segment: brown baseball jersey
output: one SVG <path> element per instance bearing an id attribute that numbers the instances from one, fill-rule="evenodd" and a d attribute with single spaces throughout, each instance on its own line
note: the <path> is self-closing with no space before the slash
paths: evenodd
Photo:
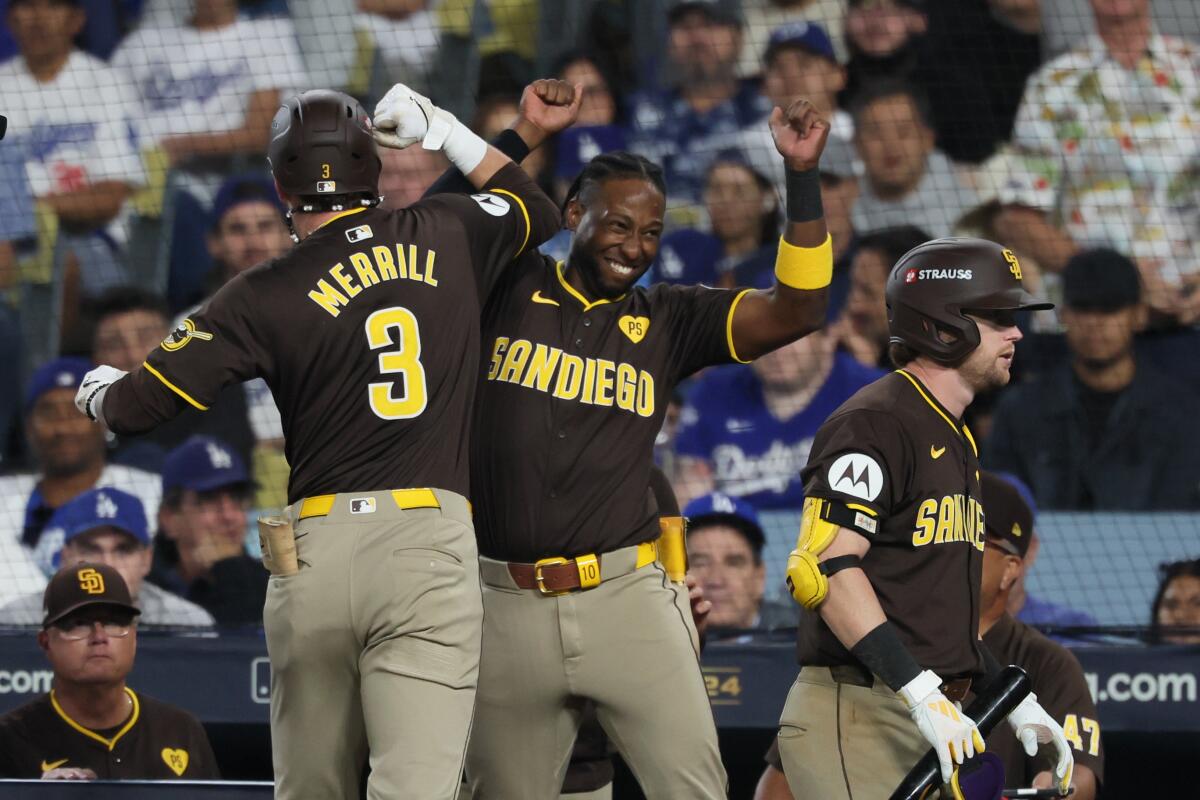
<path id="1" fill-rule="evenodd" d="M 1065 736 L 1071 744 L 1076 765 L 1086 766 L 1095 774 L 1098 784 L 1103 782 L 1103 750 L 1100 725 L 1095 706 L 1081 666 L 1071 652 L 1027 625 L 1006 614 L 982 636 L 984 643 L 1000 663 L 1020 665 L 1028 674 L 1039 703 L 1063 728 Z M 1007 787 L 1028 787 L 1039 772 L 1052 772 L 1055 758 L 1053 748 L 1041 748 L 1036 758 L 1027 757 L 1009 725 L 1001 725 L 986 739 L 987 751 L 996 753 L 1004 763 Z"/>
<path id="2" fill-rule="evenodd" d="M 475 415 L 472 454 L 472 487 L 480 554 L 499 560 L 530 562 L 546 557 L 603 553 L 658 537 L 657 506 L 646 488 L 650 480 L 653 442 L 659 433 L 672 390 L 681 379 L 704 366 L 734 361 L 729 320 L 743 291 L 662 285 L 634 289 L 614 300 L 588 300 L 566 282 L 562 264 L 545 257 L 529 257 L 504 275 L 485 309 L 483 377 Z"/>
<path id="3" fill-rule="evenodd" d="M 501 273 L 516 255 L 550 237 L 558 223 L 557 209 L 516 164 L 499 170 L 487 192 L 471 195 L 437 195 L 400 210 L 369 209 L 343 213 L 327 223 L 286 254 L 235 277 L 149 356 L 144 367 L 111 385 L 103 403 L 108 426 L 120 434 L 145 430 L 189 405 L 206 409 L 224 385 L 262 376 L 280 408 L 290 467 L 289 502 L 320 494 L 408 487 L 433 487 L 468 494 L 467 435 L 478 370 L 480 315 L 483 303 Z"/>
<path id="4" fill-rule="evenodd" d="M 947 679 L 981 671 L 982 661 L 976 645 L 985 534 L 977 449 L 968 428 L 946 410 L 914 375 L 900 369 L 861 389 L 829 417 L 817 433 L 803 477 L 806 496 L 826 499 L 834 506 L 841 525 L 866 537 L 872 545 L 861 564 L 885 613 L 918 663 Z M 798 633 L 798 658 L 801 665 L 859 664 L 816 613 L 804 613 Z"/>
<path id="5" fill-rule="evenodd" d="M 123 724 L 107 730 L 91 730 L 73 719 L 64 711 L 52 692 L 12 711 L 0 718 L 0 778 L 40 778 L 44 772 L 60 767 L 90 768 L 99 779 L 163 779 L 214 780 L 220 777 L 215 758 L 204 730 L 196 718 L 187 712 L 125 688 L 130 701 L 130 716 Z"/>

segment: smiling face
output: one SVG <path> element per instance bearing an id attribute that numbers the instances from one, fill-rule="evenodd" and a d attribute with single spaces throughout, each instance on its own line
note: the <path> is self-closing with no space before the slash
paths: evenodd
<path id="1" fill-rule="evenodd" d="M 586 185 L 577 198 L 568 203 L 566 215 L 567 228 L 574 231 L 568 261 L 571 269 L 577 271 L 585 292 L 592 298 L 613 298 L 625 293 L 640 279 L 656 258 L 664 223 L 665 197 L 652 182 L 640 177 L 613 177 L 603 181 Z"/>

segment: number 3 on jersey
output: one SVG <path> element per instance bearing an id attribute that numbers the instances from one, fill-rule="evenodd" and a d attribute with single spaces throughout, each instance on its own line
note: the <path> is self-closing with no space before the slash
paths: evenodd
<path id="1" fill-rule="evenodd" d="M 394 393 L 395 382 L 369 383 L 369 400 L 372 411 L 379 417 L 386 420 L 410 419 L 421 414 L 427 406 L 427 389 L 425 371 L 420 361 L 421 347 L 419 327 L 415 315 L 405 307 L 392 307 L 376 311 L 369 316 L 365 324 L 365 330 L 371 350 L 392 346 L 395 331 L 395 349 L 378 354 L 379 370 L 383 375 L 402 374 L 402 393 L 397 397 Z"/>

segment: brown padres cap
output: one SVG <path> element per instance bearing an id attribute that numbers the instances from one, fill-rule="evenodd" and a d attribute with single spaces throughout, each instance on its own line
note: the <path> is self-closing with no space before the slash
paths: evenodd
<path id="1" fill-rule="evenodd" d="M 60 569 L 50 580 L 44 593 L 43 606 L 43 628 L 47 628 L 78 609 L 93 605 L 104 605 L 119 608 L 135 615 L 142 613 L 133 603 L 126 583 L 118 571 L 112 567 L 104 564 L 84 562 Z"/>
<path id="2" fill-rule="evenodd" d="M 1033 531 L 1034 517 L 1032 511 L 1019 492 L 1010 482 L 994 473 L 981 471 L 982 496 L 985 518 L 986 535 L 1011 554 L 1023 559 L 1028 551 Z"/>

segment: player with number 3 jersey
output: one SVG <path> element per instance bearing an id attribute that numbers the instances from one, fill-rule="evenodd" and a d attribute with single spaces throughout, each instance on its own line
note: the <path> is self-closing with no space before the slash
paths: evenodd
<path id="1" fill-rule="evenodd" d="M 480 350 L 480 313 L 488 294 L 513 258 L 545 240 L 557 229 L 557 209 L 520 168 L 423 97 L 398 84 L 380 103 L 372 125 L 356 101 L 340 93 L 316 90 L 288 100 L 273 120 L 269 161 L 298 243 L 291 252 L 237 276 L 128 376 L 103 366 L 86 376 L 76 403 L 121 435 L 146 431 L 189 407 L 207 409 L 227 384 L 263 376 L 280 408 L 291 470 L 289 520 L 295 527 L 296 567 L 272 574 L 264 617 L 273 673 L 271 714 L 277 797 L 353 797 L 369 750 L 369 797 L 451 798 L 457 789 L 475 695 L 482 615 L 475 540 L 468 501 L 468 435 Z M 389 147 L 415 144 L 443 151 L 481 193 L 437 196 L 393 212 L 377 208 L 380 165 L 373 139 Z"/>

